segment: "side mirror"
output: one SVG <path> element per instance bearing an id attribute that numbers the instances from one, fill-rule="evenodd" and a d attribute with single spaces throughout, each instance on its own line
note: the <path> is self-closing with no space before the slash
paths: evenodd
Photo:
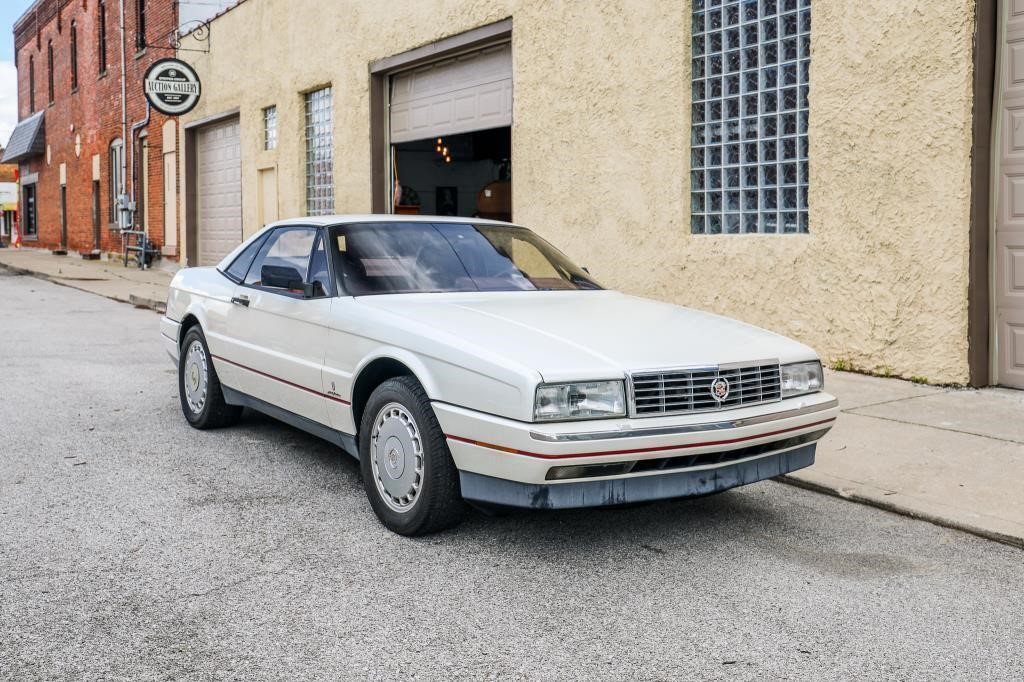
<path id="1" fill-rule="evenodd" d="M 588 274 L 591 274 L 589 268 L 584 266 L 582 266 L 581 269 Z"/>
<path id="2" fill-rule="evenodd" d="M 302 276 L 297 269 L 289 266 L 269 265 L 263 265 L 261 269 L 261 284 L 266 287 L 286 289 L 294 291 L 301 291 L 305 292 L 305 285 Z"/>

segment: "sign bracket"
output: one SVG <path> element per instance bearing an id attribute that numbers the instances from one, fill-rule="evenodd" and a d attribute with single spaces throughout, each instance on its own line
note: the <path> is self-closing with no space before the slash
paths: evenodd
<path id="1" fill-rule="evenodd" d="M 211 28 L 209 22 L 205 21 L 194 20 L 186 23 L 172 30 L 168 35 L 166 44 L 145 44 L 145 49 L 171 50 L 182 52 L 191 52 L 208 54 L 210 50 Z M 181 48 L 182 39 L 187 36 L 191 36 L 202 46 L 198 48 Z"/>

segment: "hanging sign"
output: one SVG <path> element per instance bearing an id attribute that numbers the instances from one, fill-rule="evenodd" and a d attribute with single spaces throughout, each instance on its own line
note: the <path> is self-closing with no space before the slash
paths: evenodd
<path id="1" fill-rule="evenodd" d="M 179 116 L 190 112 L 198 103 L 201 93 L 200 79 L 190 65 L 178 59 L 169 58 L 159 60 L 150 66 L 144 77 L 144 92 L 147 99 L 156 110 L 168 116 Z"/>

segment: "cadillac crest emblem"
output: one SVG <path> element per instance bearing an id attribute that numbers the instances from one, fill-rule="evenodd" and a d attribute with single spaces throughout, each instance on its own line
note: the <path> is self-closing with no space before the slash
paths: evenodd
<path id="1" fill-rule="evenodd" d="M 719 402 L 723 401 L 728 397 L 730 390 L 729 382 L 725 378 L 719 377 L 712 382 L 710 389 L 711 394 L 714 399 Z"/>

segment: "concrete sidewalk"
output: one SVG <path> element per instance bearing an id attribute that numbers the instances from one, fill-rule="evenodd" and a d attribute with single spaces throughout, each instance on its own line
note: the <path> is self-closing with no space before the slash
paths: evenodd
<path id="1" fill-rule="evenodd" d="M 125 268 L 120 260 L 85 260 L 75 254 L 56 256 L 45 250 L 4 248 L 0 252 L 0 266 L 21 274 L 30 275 L 138 306 L 164 312 L 166 303 L 168 287 L 174 273 L 160 267 L 141 270 L 131 263 Z"/>
<path id="2" fill-rule="evenodd" d="M 786 481 L 966 531 L 1024 548 L 1024 392 L 995 388 L 978 390 L 933 387 L 848 373 L 827 372 L 825 389 L 838 396 L 842 412 L 832 432 L 819 444 L 816 465 L 785 477 Z"/>
<path id="3" fill-rule="evenodd" d="M 784 481 L 973 533 L 1024 548 L 1024 392 L 999 389 L 972 390 L 929 387 L 904 381 L 829 371 L 825 389 L 839 397 L 842 413 L 834 429 L 820 444 L 814 467 L 784 477 Z M 124 268 L 119 261 L 86 261 L 74 256 L 54 256 L 45 251 L 0 249 L 0 266 L 132 304 L 163 311 L 172 274 L 167 270 Z"/>

